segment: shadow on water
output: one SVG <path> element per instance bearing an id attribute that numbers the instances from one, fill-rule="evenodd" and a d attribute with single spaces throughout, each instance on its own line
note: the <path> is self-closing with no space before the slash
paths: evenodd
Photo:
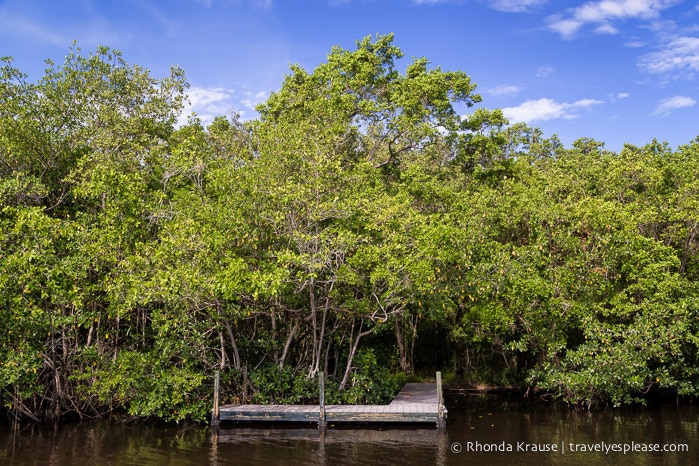
<path id="1" fill-rule="evenodd" d="M 674 465 L 699 464 L 699 410 L 697 406 L 656 405 L 652 407 L 602 411 L 593 413 L 576 412 L 557 405 L 498 396 L 460 395 L 447 398 L 450 420 L 445 432 L 432 427 L 376 426 L 331 427 L 323 431 L 312 425 L 297 427 L 274 425 L 270 426 L 226 425 L 217 430 L 204 426 L 171 426 L 99 422 L 51 427 L 35 425 L 17 426 L 0 424 L 0 464 L 56 466 L 77 464 L 122 465 L 306 465 L 310 464 L 389 465 L 531 464 L 536 465 Z M 688 446 L 689 452 L 654 452 L 570 451 L 571 444 L 590 449 L 630 445 Z M 557 451 L 521 451 L 521 448 L 550 449 L 553 444 L 559 446 Z"/>

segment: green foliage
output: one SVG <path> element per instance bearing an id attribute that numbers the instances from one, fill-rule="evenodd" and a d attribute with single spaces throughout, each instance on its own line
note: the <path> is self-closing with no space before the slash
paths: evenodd
<path id="1" fill-rule="evenodd" d="M 259 107 L 259 120 L 218 117 L 206 127 L 195 117 L 176 128 L 187 85 L 181 69 L 157 80 L 145 69 L 127 64 L 119 52 L 101 47 L 87 57 L 74 45 L 61 66 L 48 62 L 44 78 L 33 84 L 5 58 L 0 67 L 0 395 L 4 412 L 19 418 L 99 417 L 116 410 L 143 418 L 206 420 L 210 403 L 211 373 L 222 370 L 222 397 L 231 402 L 290 403 L 316 402 L 318 374 L 325 373 L 329 403 L 376 403 L 388 401 L 410 375 L 453 366 L 456 374 L 476 383 L 535 387 L 576 406 L 638 402 L 651 390 L 696 396 L 699 389 L 699 138 L 674 150 L 655 140 L 643 147 L 627 146 L 618 154 L 604 150 L 604 144 L 584 137 L 565 149 L 555 135 L 545 139 L 540 130 L 521 124 L 509 126 L 501 111 L 473 107 L 482 101 L 468 75 L 461 71 L 444 71 L 420 57 L 401 67 L 402 53 L 389 34 L 359 40 L 354 51 L 334 47 L 325 61 L 310 72 L 294 64 L 280 89 Z"/>
<path id="2" fill-rule="evenodd" d="M 198 367 L 185 361 L 174 364 L 170 361 L 164 360 L 160 354 L 124 351 L 113 361 L 107 362 L 103 368 L 98 368 L 74 377 L 76 381 L 83 383 L 81 390 L 84 396 L 94 396 L 101 402 L 113 406 L 124 407 L 130 416 L 162 419 L 167 421 L 196 420 L 205 420 L 210 407 L 206 400 L 203 383 L 205 376 Z"/>
<path id="3" fill-rule="evenodd" d="M 375 352 L 372 348 L 368 348 L 358 353 L 355 359 L 356 369 L 351 376 L 350 383 L 347 389 L 329 397 L 330 401 L 344 404 L 386 404 L 390 402 L 408 380 L 408 376 L 401 372 L 393 372 L 378 363 Z"/>
<path id="4" fill-rule="evenodd" d="M 308 402 L 317 402 L 319 396 L 318 389 L 318 383 L 316 379 L 307 378 L 301 373 L 289 367 L 280 368 L 276 365 L 268 365 L 250 373 L 250 378 L 257 391 L 252 398 L 253 403 L 268 404 L 305 404 Z"/>

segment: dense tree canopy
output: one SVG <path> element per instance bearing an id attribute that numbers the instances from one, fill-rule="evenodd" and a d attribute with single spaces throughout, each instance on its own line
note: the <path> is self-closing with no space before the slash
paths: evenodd
<path id="1" fill-rule="evenodd" d="M 699 138 L 675 150 L 654 140 L 644 147 L 626 146 L 619 154 L 606 151 L 602 142 L 582 138 L 569 148 L 525 125 L 509 125 L 500 111 L 472 107 L 482 101 L 468 75 L 431 67 L 427 59 L 415 59 L 400 71 L 401 52 L 390 35 L 358 40 L 355 51 L 333 48 L 326 61 L 310 72 L 294 64 L 281 86 L 259 109 L 259 119 L 246 122 L 222 115 L 205 127 L 194 115 L 186 125 L 176 127 L 188 86 L 180 69 L 159 80 L 104 46 L 86 57 L 74 46 L 61 66 L 49 62 L 44 78 L 33 84 L 5 58 L 0 73 L 0 396 L 5 413 L 20 418 L 99 417 L 114 411 L 173 420 L 206 418 L 213 370 L 222 370 L 224 401 L 275 403 L 313 401 L 319 372 L 326 374 L 331 402 L 374 402 L 388 398 L 410 374 L 446 370 L 473 383 L 532 388 L 578 406 L 637 402 L 651 390 L 697 396 L 699 379 Z"/>

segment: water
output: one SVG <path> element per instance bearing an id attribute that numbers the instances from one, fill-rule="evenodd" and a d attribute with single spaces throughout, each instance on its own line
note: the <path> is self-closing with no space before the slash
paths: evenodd
<path id="1" fill-rule="evenodd" d="M 468 395 L 447 398 L 450 422 L 446 430 L 441 432 L 435 428 L 330 428 L 323 432 L 312 426 L 302 428 L 258 427 L 222 427 L 217 433 L 205 426 L 160 426 L 103 422 L 66 425 L 58 428 L 30 425 L 19 427 L 0 424 L 0 465 L 166 465 L 318 465 L 457 465 L 462 464 L 509 465 L 699 465 L 699 407 L 670 405 L 586 413 L 577 412 L 553 405 L 491 396 Z M 653 449 L 657 447 L 689 451 L 667 452 L 641 451 L 623 453 L 623 449 Z"/>
<path id="2" fill-rule="evenodd" d="M 699 465 L 699 407 L 670 404 L 593 412 L 578 412 L 556 405 L 500 398 L 471 396 L 456 399 L 457 405 L 451 409 L 458 418 L 448 430 L 450 442 L 459 442 L 462 451 L 449 457 L 448 464 L 475 464 L 590 465 Z M 651 451 L 656 449 L 680 450 L 673 452 Z M 550 450 L 542 452 L 522 451 L 527 449 Z"/>

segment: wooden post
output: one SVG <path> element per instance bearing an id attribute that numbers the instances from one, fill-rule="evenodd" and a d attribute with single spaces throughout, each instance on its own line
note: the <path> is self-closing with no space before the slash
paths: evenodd
<path id="1" fill-rule="evenodd" d="M 446 427 L 446 420 L 445 416 L 443 399 L 442 384 L 441 371 L 436 371 L 436 379 L 438 402 L 438 419 L 437 426 L 441 429 Z"/>
<path id="2" fill-rule="evenodd" d="M 324 429 L 327 425 L 326 419 L 325 404 L 324 381 L 324 373 L 322 370 L 319 374 L 319 419 L 318 428 Z"/>
<path id="3" fill-rule="evenodd" d="M 214 383 L 213 406 L 211 422 L 211 426 L 218 427 L 220 423 L 219 398 L 219 384 L 220 372 L 215 370 Z"/>

